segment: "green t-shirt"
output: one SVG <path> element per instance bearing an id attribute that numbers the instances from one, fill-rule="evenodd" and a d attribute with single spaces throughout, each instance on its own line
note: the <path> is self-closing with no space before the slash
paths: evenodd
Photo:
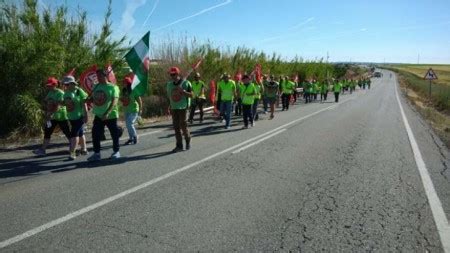
<path id="1" fill-rule="evenodd" d="M 178 84 L 176 86 L 173 81 L 168 82 L 166 86 L 167 93 L 170 101 L 170 108 L 174 110 L 185 109 L 187 109 L 190 105 L 190 98 L 183 94 L 183 90 L 187 91 L 188 92 L 192 91 L 192 86 L 190 82 L 186 80 L 180 80 Z"/>
<path id="2" fill-rule="evenodd" d="M 204 82 L 200 80 L 201 81 L 194 81 L 190 84 L 192 84 L 192 89 L 194 97 L 196 97 L 206 99 L 205 94 L 206 93 L 202 92 L 202 88 L 207 88 Z"/>
<path id="3" fill-rule="evenodd" d="M 218 91 L 221 95 L 221 100 L 222 102 L 226 102 L 233 101 L 234 97 L 234 94 L 236 90 L 236 85 L 234 81 L 230 80 L 227 82 L 226 82 L 222 80 L 222 81 L 219 82 L 218 87 Z"/>
<path id="4" fill-rule="evenodd" d="M 282 84 L 282 93 L 285 94 L 291 94 L 293 93 L 294 85 L 295 85 L 294 82 L 290 81 L 284 81 Z"/>
<path id="5" fill-rule="evenodd" d="M 328 92 L 328 84 L 326 83 L 322 83 L 321 82 L 320 87 L 321 94 L 324 94 Z"/>
<path id="6" fill-rule="evenodd" d="M 80 88 L 76 87 L 73 91 L 66 91 L 64 94 L 64 102 L 66 106 L 68 119 L 71 120 L 77 120 L 82 118 L 83 116 L 83 109 L 84 103 L 88 96 L 88 94 Z"/>
<path id="7" fill-rule="evenodd" d="M 100 118 L 102 118 L 112 103 L 115 98 L 118 99 L 120 94 L 120 89 L 115 85 L 110 83 L 106 83 L 100 84 L 99 82 L 95 87 L 92 94 L 93 100 L 94 105 L 93 110 L 94 115 Z M 118 107 L 116 104 L 106 119 L 115 119 L 119 117 L 119 112 Z"/>
<path id="8" fill-rule="evenodd" d="M 128 94 L 128 90 L 125 88 L 122 93 L 120 101 L 121 100 L 125 113 L 138 113 L 140 108 L 139 109 L 139 105 L 138 100 L 139 96 L 136 89 L 132 90 L 130 94 Z"/>
<path id="9" fill-rule="evenodd" d="M 254 95 L 256 92 L 255 84 L 251 83 L 250 83 L 247 85 L 243 84 L 240 88 L 240 92 L 242 100 L 242 104 L 245 105 L 253 105 L 255 99 L 255 95 Z"/>
<path id="10" fill-rule="evenodd" d="M 342 84 L 340 83 L 334 83 L 333 88 L 334 92 L 336 93 L 340 93 L 342 89 Z"/>
<path id="11" fill-rule="evenodd" d="M 276 82 L 268 82 L 265 87 L 265 96 L 268 98 L 276 98 L 279 87 L 279 84 Z"/>
<path id="12" fill-rule="evenodd" d="M 51 119 L 59 121 L 66 120 L 68 119 L 67 114 L 66 106 L 62 105 L 61 105 L 64 101 L 64 92 L 60 89 L 56 88 L 56 89 L 49 91 L 45 99 L 47 106 L 47 112 L 53 113 Z"/>

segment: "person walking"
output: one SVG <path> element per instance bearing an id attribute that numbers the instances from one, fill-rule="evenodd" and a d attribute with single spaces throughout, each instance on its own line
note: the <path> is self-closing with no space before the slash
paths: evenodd
<path id="1" fill-rule="evenodd" d="M 231 118 L 232 103 L 234 99 L 235 96 L 236 98 L 236 86 L 234 81 L 230 80 L 230 76 L 228 74 L 224 74 L 223 78 L 218 84 L 218 91 L 221 95 L 221 100 L 220 111 L 223 115 L 225 119 L 225 128 L 228 129 L 230 128 Z"/>
<path id="2" fill-rule="evenodd" d="M 335 102 L 338 103 L 339 101 L 339 96 L 341 92 L 342 88 L 342 84 L 340 83 L 338 79 L 336 79 L 333 86 L 333 89 L 335 97 Z"/>
<path id="3" fill-rule="evenodd" d="M 44 139 L 41 147 L 33 151 L 33 153 L 39 156 L 45 156 L 47 147 L 50 143 L 51 136 L 55 129 L 57 125 L 69 141 L 70 143 L 70 129 L 67 114 L 66 106 L 63 105 L 64 101 L 64 91 L 58 88 L 59 82 L 55 77 L 49 77 L 46 83 L 46 87 L 48 91 L 44 101 L 46 105 L 45 116 Z"/>
<path id="4" fill-rule="evenodd" d="M 252 113 L 254 120 L 255 121 L 259 120 L 258 108 L 259 102 L 261 99 L 262 94 L 264 91 L 264 86 L 256 81 L 254 82 L 256 94 L 254 97 L 254 103 L 252 109 Z"/>
<path id="5" fill-rule="evenodd" d="M 196 107 L 197 109 L 198 106 L 199 110 L 200 120 L 199 118 L 200 123 L 203 123 L 203 119 L 204 115 L 203 107 L 206 101 L 205 90 L 206 92 L 206 86 L 204 82 L 200 79 L 200 73 L 196 72 L 194 75 L 194 81 L 191 83 L 192 87 L 192 92 L 193 96 L 191 102 L 190 112 L 189 117 L 189 123 L 193 123 Z"/>
<path id="6" fill-rule="evenodd" d="M 290 77 L 286 76 L 283 81 L 281 89 L 282 89 L 282 107 L 283 105 L 282 111 L 290 109 L 289 108 L 289 106 L 290 98 L 293 92 L 294 86 L 295 86 L 293 82 L 289 80 L 289 78 Z"/>
<path id="7" fill-rule="evenodd" d="M 81 148 L 80 155 L 89 155 L 86 146 L 86 140 L 83 128 L 84 124 L 88 122 L 88 111 L 86 101 L 88 94 L 78 87 L 78 84 L 73 76 L 65 76 L 62 82 L 66 89 L 63 97 L 67 112 L 68 119 L 69 119 L 71 128 L 70 131 L 70 145 L 69 152 L 70 150 L 69 160 L 76 160 L 76 152 L 77 146 L 79 143 Z"/>
<path id="8" fill-rule="evenodd" d="M 320 97 L 320 101 L 322 102 L 327 100 L 328 88 L 328 83 L 329 82 L 325 81 L 321 83 L 320 84 L 320 92 L 321 96 Z"/>
<path id="9" fill-rule="evenodd" d="M 243 111 L 244 129 L 248 129 L 249 127 L 249 122 L 251 127 L 255 126 L 254 125 L 254 121 L 252 113 L 252 109 L 254 102 L 254 96 L 257 95 L 256 89 L 254 84 L 250 81 L 250 76 L 246 74 L 244 74 L 242 80 L 244 85 L 240 88 L 239 95 L 242 99 Z"/>
<path id="10" fill-rule="evenodd" d="M 279 86 L 278 82 L 275 81 L 275 77 L 272 75 L 271 77 L 270 75 L 270 80 L 266 86 L 265 88 L 265 92 L 267 100 L 270 106 L 270 118 L 268 119 L 273 119 L 274 117 L 275 106 L 277 99 L 279 91 Z"/>
<path id="11" fill-rule="evenodd" d="M 117 122 L 118 123 L 119 111 L 117 106 L 120 94 L 120 90 L 114 84 L 107 82 L 107 73 L 103 70 L 100 69 L 96 72 L 99 83 L 94 88 L 92 92 L 93 110 L 94 118 L 92 130 L 92 134 L 94 154 L 88 158 L 88 161 L 96 161 L 101 160 L 101 140 L 104 135 L 104 128 L 107 127 L 110 133 L 113 143 L 113 152 L 109 159 L 117 159 L 121 157 L 119 150 L 120 148 L 119 144 L 120 132 Z"/>
<path id="12" fill-rule="evenodd" d="M 138 137 L 136 129 L 135 124 L 138 118 L 142 115 L 143 103 L 141 98 L 136 92 L 136 90 L 132 90 L 132 84 L 133 80 L 129 77 L 125 77 L 123 81 L 123 87 L 121 95 L 121 100 L 125 114 L 126 127 L 128 132 L 129 138 L 123 145 L 138 144 Z"/>
<path id="13" fill-rule="evenodd" d="M 178 67 L 171 67 L 169 70 L 169 74 L 172 80 L 167 83 L 166 88 L 167 92 L 170 102 L 170 110 L 172 117 L 172 121 L 175 133 L 176 141 L 176 147 L 172 151 L 173 153 L 183 151 L 182 133 L 183 133 L 185 140 L 186 145 L 184 149 L 189 150 L 191 147 L 191 136 L 187 124 L 186 118 L 187 110 L 190 104 L 190 100 L 193 95 L 191 83 L 187 80 L 183 80 L 180 75 L 180 71 Z"/>

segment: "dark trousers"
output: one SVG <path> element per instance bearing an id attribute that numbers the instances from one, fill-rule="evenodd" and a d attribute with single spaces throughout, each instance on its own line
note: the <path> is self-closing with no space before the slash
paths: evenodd
<path id="1" fill-rule="evenodd" d="M 321 93 L 321 102 L 322 100 L 326 101 L 327 99 L 327 93 Z"/>
<path id="2" fill-rule="evenodd" d="M 113 151 L 118 153 L 119 149 L 119 129 L 117 123 L 117 118 L 115 119 L 102 120 L 102 119 L 96 116 L 93 123 L 92 134 L 93 144 L 93 148 L 95 153 L 99 153 L 101 149 L 101 140 L 103 135 L 104 137 L 104 127 L 106 126 L 108 129 L 110 133 L 113 143 Z"/>
<path id="3" fill-rule="evenodd" d="M 307 92 L 306 94 L 305 92 L 305 103 L 310 103 L 312 98 L 312 97 L 311 93 Z"/>
<path id="4" fill-rule="evenodd" d="M 70 140 L 70 132 L 69 121 L 67 120 L 58 121 L 56 120 L 51 120 L 51 126 L 49 127 L 45 126 L 44 131 L 44 139 L 50 139 L 53 132 L 57 125 L 58 125 L 66 137 L 66 138 Z"/>
<path id="5" fill-rule="evenodd" d="M 283 105 L 282 109 L 287 109 L 285 110 L 289 109 L 289 105 L 290 97 L 292 95 L 288 94 L 282 94 L 282 107 Z"/>
<path id="6" fill-rule="evenodd" d="M 253 123 L 252 107 L 252 105 L 243 105 L 243 115 L 244 125 L 247 126 L 248 126 L 249 120 L 252 125 Z"/>
<path id="7" fill-rule="evenodd" d="M 336 92 L 334 93 L 335 97 L 335 102 L 338 102 L 339 100 L 339 94 L 341 93 L 338 92 Z"/>
<path id="8" fill-rule="evenodd" d="M 297 102 L 297 98 L 298 94 L 296 90 L 294 90 L 293 97 L 294 103 Z"/>
<path id="9" fill-rule="evenodd" d="M 198 107 L 200 112 L 200 121 L 203 121 L 204 112 L 203 111 L 203 107 L 205 100 L 206 99 L 200 98 L 195 98 L 192 102 L 190 109 L 190 113 L 189 118 L 190 121 L 194 121 L 193 120 L 195 114 L 195 110 L 197 106 Z"/>
<path id="10" fill-rule="evenodd" d="M 184 136 L 186 143 L 189 143 L 191 138 L 190 133 L 187 127 L 186 116 L 186 109 L 173 109 L 175 110 L 171 110 L 172 120 L 173 125 L 175 133 L 177 147 L 181 148 L 183 147 L 182 140 L 182 132 Z"/>
<path id="11" fill-rule="evenodd" d="M 84 124 L 83 119 L 80 119 L 76 120 L 70 120 L 71 129 L 70 132 L 70 137 L 72 138 L 77 137 L 81 137 L 84 135 L 83 126 Z"/>
<path id="12" fill-rule="evenodd" d="M 236 116 L 240 116 L 242 113 L 242 100 L 243 99 L 239 98 L 236 100 L 235 109 L 235 114 Z"/>
<path id="13" fill-rule="evenodd" d="M 264 97 L 263 100 L 263 108 L 264 112 L 267 112 L 268 111 L 269 99 L 266 97 Z"/>

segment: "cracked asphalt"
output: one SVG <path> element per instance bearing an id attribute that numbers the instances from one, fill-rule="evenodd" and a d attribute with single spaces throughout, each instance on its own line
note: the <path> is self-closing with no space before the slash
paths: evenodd
<path id="1" fill-rule="evenodd" d="M 209 251 L 352 252 L 443 252 L 439 237 L 403 123 L 395 95 L 395 78 L 389 78 L 389 72 L 385 71 L 384 78 L 373 80 L 372 89 L 343 95 L 338 106 L 288 126 L 285 131 L 237 154 L 227 152 L 131 194 L 1 249 L 2 252 L 114 252 Z M 0 242 L 138 185 L 176 170 L 297 119 L 334 105 L 333 103 L 315 103 L 306 105 L 302 102 L 286 112 L 279 112 L 272 121 L 264 114 L 253 129 L 243 130 L 241 119 L 234 118 L 231 129 L 226 131 L 220 123 L 208 118 L 204 125 L 194 124 L 191 128 L 194 136 L 191 150 L 175 154 L 168 153 L 174 146 L 174 137 L 167 121 L 153 126 L 145 131 L 163 130 L 143 137 L 138 145 L 120 148 L 124 158 L 116 162 L 106 160 L 96 164 L 88 164 L 83 157 L 74 162 L 68 162 L 60 144 L 55 146 L 46 158 L 35 158 L 30 155 L 29 147 L 0 153 Z M 448 219 L 450 215 L 450 157 L 448 149 L 438 139 L 429 126 L 402 97 L 403 106 Z M 108 157 L 112 149 L 107 144 L 102 157 Z"/>

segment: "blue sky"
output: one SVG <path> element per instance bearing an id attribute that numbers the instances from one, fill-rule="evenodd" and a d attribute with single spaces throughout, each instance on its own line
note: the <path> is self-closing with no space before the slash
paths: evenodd
<path id="1" fill-rule="evenodd" d="M 356 0 L 312 0 L 308 1 L 298 0 L 113 0 L 113 18 L 114 36 L 126 35 L 134 44 L 146 31 L 151 30 L 151 41 L 159 41 L 169 36 L 176 37 L 182 35 L 196 38 L 201 41 L 209 39 L 217 46 L 229 46 L 234 47 L 243 45 L 270 53 L 275 52 L 289 59 L 297 55 L 307 59 L 325 58 L 329 51 L 330 61 L 357 61 L 417 63 L 419 53 L 421 63 L 450 63 L 450 0 L 380 0 L 376 1 Z M 55 6 L 61 3 L 67 3 L 73 12 L 78 6 L 87 11 L 93 29 L 99 29 L 107 6 L 107 0 L 40 0 L 41 6 Z"/>

